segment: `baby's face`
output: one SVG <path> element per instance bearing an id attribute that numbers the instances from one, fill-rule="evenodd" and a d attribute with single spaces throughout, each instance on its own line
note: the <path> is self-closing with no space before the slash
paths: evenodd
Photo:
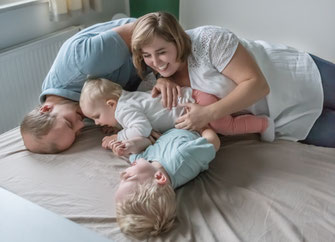
<path id="1" fill-rule="evenodd" d="M 122 201 L 125 197 L 134 192 L 138 184 L 141 184 L 152 179 L 154 179 L 155 174 L 158 170 L 158 169 L 145 159 L 141 158 L 141 159 L 137 160 L 132 163 L 132 166 L 124 170 L 120 175 L 120 180 L 121 178 L 120 184 L 115 196 L 116 200 L 117 203 Z"/>
<path id="2" fill-rule="evenodd" d="M 117 122 L 115 118 L 115 113 L 116 105 L 110 106 L 105 100 L 99 99 L 97 99 L 93 101 L 84 101 L 84 102 L 80 104 L 83 114 L 94 121 L 96 125 L 103 126 L 107 125 L 108 126 L 113 127 L 117 126 Z"/>

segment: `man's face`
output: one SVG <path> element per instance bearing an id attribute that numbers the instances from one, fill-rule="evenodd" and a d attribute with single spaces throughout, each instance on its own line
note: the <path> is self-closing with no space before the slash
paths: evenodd
<path id="1" fill-rule="evenodd" d="M 65 101 L 59 104 L 45 104 L 41 107 L 40 112 L 48 112 L 56 117 L 53 126 L 50 130 L 47 135 L 43 136 L 37 140 L 32 134 L 28 133 L 23 134 L 22 133 L 25 145 L 30 151 L 40 153 L 52 153 L 56 151 L 62 151 L 68 149 L 74 142 L 76 137 L 79 133 L 80 129 L 84 127 L 83 118 L 78 104 L 74 102 L 70 101 Z M 49 148 L 53 146 L 53 148 Z"/>
<path id="2" fill-rule="evenodd" d="M 65 150 L 71 146 L 75 140 L 76 137 L 79 133 L 80 129 L 84 127 L 83 118 L 82 113 L 81 115 L 80 109 L 77 103 L 71 102 L 66 102 L 54 105 L 50 113 L 51 115 L 55 115 L 56 119 L 54 125 L 47 135 L 42 138 L 47 143 L 51 142 L 55 144 L 61 151 Z"/>

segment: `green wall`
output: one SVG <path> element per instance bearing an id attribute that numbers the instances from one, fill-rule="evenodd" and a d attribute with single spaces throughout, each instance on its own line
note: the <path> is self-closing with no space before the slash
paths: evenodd
<path id="1" fill-rule="evenodd" d="M 129 0 L 130 9 L 130 13 L 131 17 L 139 17 L 145 14 L 150 12 L 163 11 L 168 12 L 172 14 L 176 17 L 179 18 L 179 0 Z"/>

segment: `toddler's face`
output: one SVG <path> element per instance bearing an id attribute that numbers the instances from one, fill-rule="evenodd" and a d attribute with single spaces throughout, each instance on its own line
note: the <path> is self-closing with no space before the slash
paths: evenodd
<path id="1" fill-rule="evenodd" d="M 117 126 L 117 122 L 115 118 L 115 113 L 116 105 L 110 106 L 106 101 L 101 99 L 96 99 L 98 100 L 83 102 L 85 103 L 81 103 L 81 108 L 84 115 L 94 121 L 96 125 L 103 126 L 107 125 L 108 126 L 113 127 Z"/>
<path id="2" fill-rule="evenodd" d="M 145 159 L 141 158 L 141 159 L 137 160 L 132 163 L 132 166 L 124 170 L 120 175 L 120 180 L 121 178 L 120 184 L 115 196 L 116 200 L 116 202 L 120 202 L 128 195 L 134 192 L 138 184 L 141 184 L 151 179 L 154 179 L 155 174 L 158 170 L 158 169 Z"/>

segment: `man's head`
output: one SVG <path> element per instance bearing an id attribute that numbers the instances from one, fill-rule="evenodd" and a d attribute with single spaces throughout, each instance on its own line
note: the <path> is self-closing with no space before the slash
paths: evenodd
<path id="1" fill-rule="evenodd" d="M 24 143 L 28 150 L 35 153 L 57 153 L 68 149 L 73 143 L 77 134 L 78 134 L 80 129 L 84 126 L 80 109 L 78 103 L 58 97 L 51 98 L 42 105 L 36 108 L 27 114 L 22 121 L 20 129 Z M 49 101 L 51 100 L 58 100 L 57 102 Z"/>
<path id="2" fill-rule="evenodd" d="M 163 170 L 158 162 L 151 163 L 143 159 L 139 159 L 133 163 L 133 165 L 121 173 L 121 180 L 120 185 L 116 193 L 116 204 L 117 220 L 122 232 L 138 239 L 142 239 L 149 236 L 155 236 L 161 233 L 169 231 L 172 227 L 176 216 L 176 202 L 175 193 L 169 181 L 167 173 Z"/>
<path id="3" fill-rule="evenodd" d="M 85 116 L 95 121 L 95 124 L 103 126 L 105 125 L 113 127 L 117 126 L 117 122 L 115 119 L 115 112 L 118 100 L 122 93 L 122 87 L 118 84 L 103 78 L 88 79 L 83 86 L 80 98 L 80 105 L 81 109 Z"/>

